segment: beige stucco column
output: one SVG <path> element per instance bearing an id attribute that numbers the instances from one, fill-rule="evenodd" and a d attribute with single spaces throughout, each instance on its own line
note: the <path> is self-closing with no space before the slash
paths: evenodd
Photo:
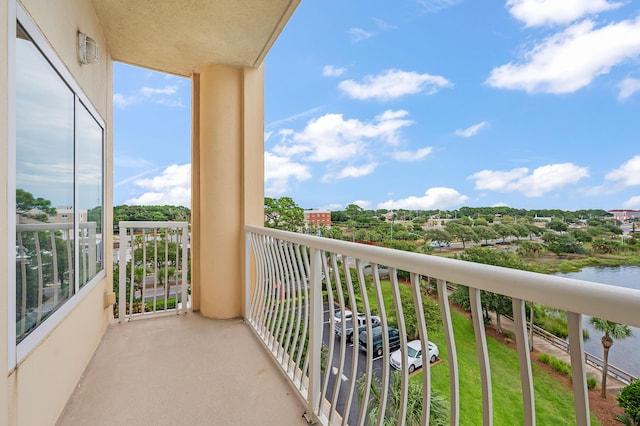
<path id="1" fill-rule="evenodd" d="M 264 116 L 263 111 L 264 75 L 262 67 L 255 69 L 212 64 L 202 67 L 193 80 L 192 218 L 192 280 L 193 308 L 200 311 L 204 316 L 215 318 L 228 318 L 244 316 L 244 224 L 263 224 L 264 172 Z"/>

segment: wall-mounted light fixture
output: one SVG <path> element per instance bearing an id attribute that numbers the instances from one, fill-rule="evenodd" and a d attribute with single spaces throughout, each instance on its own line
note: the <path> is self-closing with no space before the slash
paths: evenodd
<path id="1" fill-rule="evenodd" d="M 82 32 L 78 32 L 78 52 L 79 62 L 84 65 L 92 63 L 97 62 L 99 58 L 98 51 L 98 46 L 96 41 L 92 38 Z"/>

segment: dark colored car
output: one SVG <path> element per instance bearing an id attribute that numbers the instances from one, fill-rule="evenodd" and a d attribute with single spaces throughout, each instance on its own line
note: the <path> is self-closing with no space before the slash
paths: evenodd
<path id="1" fill-rule="evenodd" d="M 377 327 L 372 329 L 372 347 L 373 353 L 377 356 L 382 356 L 383 352 L 382 327 Z M 388 328 L 389 350 L 394 351 L 400 347 L 400 336 L 399 331 L 395 328 Z M 361 350 L 367 351 L 367 334 L 365 329 L 359 333 L 359 341 Z"/>
<path id="2" fill-rule="evenodd" d="M 352 343 L 354 334 L 353 323 L 353 317 L 344 321 L 346 339 L 348 343 Z M 359 333 L 366 329 L 366 317 L 359 314 L 356 318 L 358 330 L 357 333 L 359 336 Z M 380 318 L 376 316 L 371 316 L 371 324 L 372 328 L 380 326 L 381 322 Z M 336 337 L 340 338 L 342 334 L 342 322 L 335 325 L 335 333 Z"/>

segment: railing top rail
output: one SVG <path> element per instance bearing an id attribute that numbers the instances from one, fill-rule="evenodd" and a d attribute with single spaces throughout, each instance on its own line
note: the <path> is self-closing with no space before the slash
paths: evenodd
<path id="1" fill-rule="evenodd" d="M 119 228 L 146 228 L 150 229 L 157 228 L 188 228 L 189 222 L 167 221 L 119 221 Z"/>
<path id="2" fill-rule="evenodd" d="M 16 230 L 19 232 L 43 231 L 52 230 L 71 230 L 74 226 L 74 222 L 58 223 L 53 223 L 45 222 L 42 223 L 16 224 Z M 96 222 L 79 222 L 79 228 L 83 229 L 88 228 L 86 229 L 96 228 Z"/>
<path id="3" fill-rule="evenodd" d="M 640 328 L 640 317 L 637 313 L 640 306 L 640 290 L 632 289 L 562 277 L 512 269 L 402 251 L 295 233 L 250 225 L 246 225 L 245 230 L 344 255 L 428 276 L 466 285 L 520 299 L 555 307 L 569 311 L 602 318 Z"/>

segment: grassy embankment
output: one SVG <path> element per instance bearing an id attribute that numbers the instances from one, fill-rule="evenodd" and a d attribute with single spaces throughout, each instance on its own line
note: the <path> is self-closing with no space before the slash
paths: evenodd
<path id="1" fill-rule="evenodd" d="M 487 341 L 490 357 L 493 392 L 494 424 L 522 424 L 523 409 L 517 353 L 512 349 L 489 337 Z M 475 340 L 472 324 L 462 313 L 452 310 L 452 320 L 456 342 L 459 367 L 461 419 L 459 424 L 482 424 L 482 402 L 479 366 L 476 353 Z M 533 368 L 537 424 L 571 424 L 569 419 L 575 419 L 572 391 L 534 363 Z M 449 398 L 449 371 L 445 340 L 442 332 L 431 332 L 428 338 L 439 346 L 441 361 L 431 369 L 433 389 Z M 393 315 L 393 299 L 390 282 L 382 282 L 384 302 L 389 316 Z M 412 381 L 422 382 L 421 372 L 411 378 Z M 400 284 L 400 292 L 410 292 L 409 287 Z M 592 414 L 592 424 L 599 425 L 596 417 Z M 375 300 L 375 295 L 370 291 L 369 301 Z"/>

